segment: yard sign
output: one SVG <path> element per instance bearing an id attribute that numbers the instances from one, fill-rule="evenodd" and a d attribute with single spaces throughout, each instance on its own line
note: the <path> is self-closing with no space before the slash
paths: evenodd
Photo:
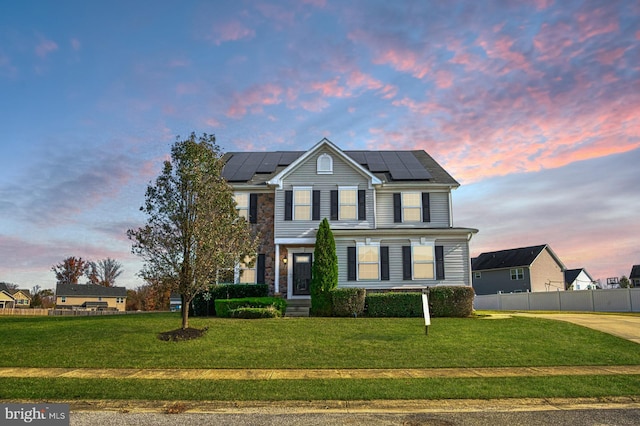
<path id="1" fill-rule="evenodd" d="M 430 325 L 430 315 L 429 310 L 427 293 L 423 291 L 422 296 L 423 309 L 425 324 L 425 334 L 429 335 L 428 334 L 428 328 Z"/>

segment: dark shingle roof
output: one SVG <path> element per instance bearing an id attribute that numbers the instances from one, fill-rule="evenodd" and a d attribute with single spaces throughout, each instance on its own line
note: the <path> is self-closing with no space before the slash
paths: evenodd
<path id="1" fill-rule="evenodd" d="M 577 269 L 566 270 L 564 274 L 566 284 L 570 284 L 573 283 L 583 269 L 579 268 Z"/>
<path id="2" fill-rule="evenodd" d="M 633 265 L 632 268 L 629 278 L 629 279 L 636 278 L 640 278 L 640 265 Z"/>
<path id="3" fill-rule="evenodd" d="M 491 252 L 481 254 L 472 261 L 472 270 L 476 271 L 485 270 L 529 266 L 547 246 L 545 245 L 534 246 Z"/>
<path id="4" fill-rule="evenodd" d="M 125 287 L 108 287 L 92 284 L 57 284 L 56 289 L 56 296 L 89 296 L 94 297 L 98 296 L 111 297 L 126 297 L 127 293 Z"/>
<path id="5" fill-rule="evenodd" d="M 450 175 L 428 154 L 422 150 L 415 150 L 411 151 L 344 151 L 344 153 L 364 168 L 384 181 L 390 182 L 397 181 L 426 181 L 445 184 L 458 185 L 457 181 Z M 225 164 L 221 175 L 229 182 L 241 182 L 262 183 L 267 181 L 292 163 L 305 153 L 305 151 L 279 151 L 275 152 L 228 152 L 223 157 Z"/>

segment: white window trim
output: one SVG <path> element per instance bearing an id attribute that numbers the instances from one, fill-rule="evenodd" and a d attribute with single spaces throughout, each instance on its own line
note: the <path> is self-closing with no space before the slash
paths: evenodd
<path id="1" fill-rule="evenodd" d="M 257 254 L 251 258 L 254 263 L 253 267 L 249 268 L 249 267 L 242 268 L 241 265 L 244 262 L 237 262 L 234 267 L 234 283 L 238 284 L 243 283 L 253 283 L 253 284 L 257 283 L 257 264 L 258 254 Z M 254 282 L 241 282 L 241 275 L 242 270 L 254 270 Z"/>
<path id="2" fill-rule="evenodd" d="M 475 271 L 474 274 L 474 278 L 476 279 L 480 279 L 482 278 L 481 273 L 480 271 Z"/>
<path id="3" fill-rule="evenodd" d="M 309 186 L 301 186 L 295 187 L 295 185 L 292 189 L 292 219 L 295 221 L 308 221 L 312 220 L 313 200 L 313 187 Z M 295 203 L 296 195 L 296 191 L 309 191 L 309 214 L 308 218 L 297 218 L 296 215 L 296 201 Z M 301 204 L 305 206 L 308 204 Z"/>
<path id="4" fill-rule="evenodd" d="M 338 220 L 358 220 L 358 186 L 338 186 Z M 355 202 L 353 205 L 355 208 L 355 214 L 353 218 L 342 218 L 342 214 L 341 191 L 350 191 L 348 190 L 355 191 Z M 350 206 L 350 204 L 346 204 Z"/>
<path id="5" fill-rule="evenodd" d="M 325 153 L 324 153 L 317 157 L 317 174 L 333 174 L 333 159 L 329 154 Z M 328 159 L 328 168 L 325 168 L 321 167 L 321 164 L 324 159 Z"/>
<path id="6" fill-rule="evenodd" d="M 401 210 L 402 223 L 420 223 L 423 219 L 422 214 L 423 210 L 422 201 L 422 192 L 418 191 L 402 191 L 401 194 L 401 200 L 400 204 Z M 406 206 L 404 200 L 404 194 L 417 194 L 419 202 L 418 206 L 419 210 L 419 220 L 409 220 L 405 219 L 405 210 Z M 415 206 L 409 206 L 408 208 L 415 208 Z"/>
<path id="7" fill-rule="evenodd" d="M 377 261 L 378 269 L 378 277 L 375 279 L 361 279 L 364 281 L 381 281 L 381 257 L 380 242 L 374 242 L 368 241 L 366 242 L 360 242 L 356 243 L 356 280 L 359 281 L 361 280 L 360 275 L 360 259 L 359 255 L 361 247 L 377 247 L 378 251 L 378 263 Z M 373 262 L 365 262 L 362 264 L 373 264 Z"/>
<path id="8" fill-rule="evenodd" d="M 435 247 L 435 240 L 428 240 L 422 237 L 419 242 L 411 241 L 411 258 L 412 280 L 427 280 L 436 281 L 436 270 Z M 415 278 L 415 264 L 416 264 L 414 252 L 414 247 L 431 247 L 432 253 L 432 262 L 421 262 L 418 264 L 427 264 L 431 263 L 433 268 L 433 278 Z"/>
<path id="9" fill-rule="evenodd" d="M 524 280 L 524 268 L 511 268 L 510 271 L 510 276 L 511 280 L 515 281 Z M 518 275 L 518 271 L 522 271 L 521 278 L 518 278 L 519 274 Z M 517 278 L 514 278 L 514 270 L 515 272 L 515 277 Z"/>
<path id="10" fill-rule="evenodd" d="M 250 194 L 242 192 L 238 192 L 234 193 L 234 200 L 236 203 L 236 209 L 238 212 L 239 216 L 244 217 L 248 222 L 249 218 L 249 210 L 250 198 Z M 238 197 L 239 195 L 246 196 L 246 205 L 240 205 L 238 202 Z M 244 214 L 240 213 L 244 211 Z"/>

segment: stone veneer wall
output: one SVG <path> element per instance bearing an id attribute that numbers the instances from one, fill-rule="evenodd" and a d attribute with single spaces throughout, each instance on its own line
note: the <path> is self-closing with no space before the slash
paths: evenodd
<path id="1" fill-rule="evenodd" d="M 252 225 L 252 229 L 260 234 L 257 253 L 265 254 L 265 282 L 269 287 L 270 293 L 274 294 L 275 266 L 274 223 L 274 214 L 275 194 L 271 193 L 258 193 L 257 220 L 258 223 Z"/>

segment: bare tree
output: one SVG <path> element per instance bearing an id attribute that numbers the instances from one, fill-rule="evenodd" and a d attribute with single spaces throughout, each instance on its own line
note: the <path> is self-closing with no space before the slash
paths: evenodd
<path id="1" fill-rule="evenodd" d="M 123 272 L 121 263 L 111 258 L 107 258 L 97 261 L 99 262 L 88 262 L 88 270 L 86 275 L 89 279 L 90 283 L 101 285 L 107 287 L 111 287 L 115 285 L 115 281 Z"/>

